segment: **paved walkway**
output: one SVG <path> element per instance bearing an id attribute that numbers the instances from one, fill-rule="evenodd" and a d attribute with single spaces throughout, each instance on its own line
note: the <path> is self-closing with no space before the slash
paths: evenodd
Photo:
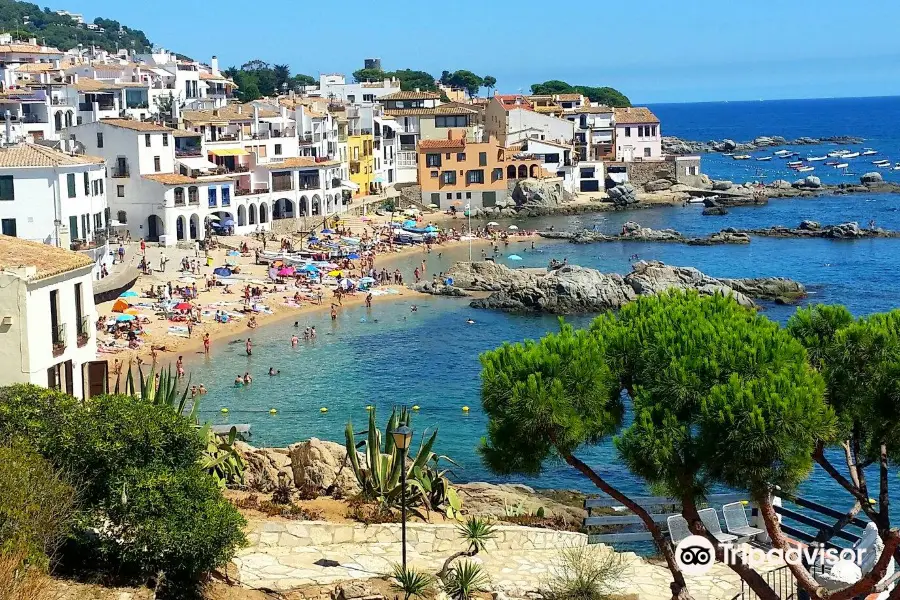
<path id="1" fill-rule="evenodd" d="M 253 523 L 249 536 L 250 546 L 240 551 L 234 563 L 239 572 L 240 582 L 247 587 L 285 591 L 307 585 L 326 585 L 348 580 L 381 577 L 400 562 L 400 525 L 361 525 L 306 522 L 265 521 Z M 489 541 L 486 550 L 472 559 L 482 564 L 490 578 L 494 590 L 501 590 L 514 597 L 523 597 L 525 593 L 539 589 L 560 566 L 560 549 L 586 544 L 586 536 L 581 534 L 511 526 L 498 526 L 496 539 Z M 453 525 L 410 524 L 408 528 L 407 560 L 412 567 L 431 573 L 438 572 L 447 556 L 464 547 Z M 623 571 L 618 583 L 618 593 L 631 593 L 648 600 L 669 600 L 670 574 L 666 568 L 650 563 L 632 553 L 622 553 Z M 693 597 L 711 600 L 729 600 L 739 591 L 740 581 L 729 569 L 716 564 L 712 571 L 702 576 L 687 578 Z M 600 555 L 613 551 L 608 546 L 598 545 L 590 547 Z"/>

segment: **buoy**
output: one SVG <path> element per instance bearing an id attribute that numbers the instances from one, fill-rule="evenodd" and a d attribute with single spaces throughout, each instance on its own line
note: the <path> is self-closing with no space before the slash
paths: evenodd
<path id="1" fill-rule="evenodd" d="M 220 412 L 223 413 L 228 413 L 229 411 L 229 409 L 227 408 L 222 408 Z"/>
<path id="2" fill-rule="evenodd" d="M 323 407 L 321 408 L 320 409 L 320 413 L 327 413 L 328 411 L 328 409 L 324 407 Z"/>
<path id="3" fill-rule="evenodd" d="M 367 411 L 370 411 L 374 409 L 375 408 L 371 405 L 367 405 L 366 408 Z"/>
<path id="4" fill-rule="evenodd" d="M 275 415 L 273 414 L 277 414 L 277 409 L 273 408 L 269 410 L 269 413 Z"/>
<path id="5" fill-rule="evenodd" d="M 420 406 L 418 405 L 413 405 L 412 408 L 413 411 L 417 411 L 420 410 Z"/>
<path id="6" fill-rule="evenodd" d="M 466 413 L 470 410 L 468 406 L 463 406 L 462 408 L 462 412 Z"/>

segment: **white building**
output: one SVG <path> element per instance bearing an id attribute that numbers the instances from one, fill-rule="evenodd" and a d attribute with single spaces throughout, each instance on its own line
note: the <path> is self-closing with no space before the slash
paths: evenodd
<path id="1" fill-rule="evenodd" d="M 4 92 L 17 87 L 17 70 L 21 65 L 40 63 L 50 63 L 63 59 L 64 53 L 55 48 L 39 45 L 36 38 L 31 38 L 26 42 L 14 40 L 11 34 L 5 33 L 0 35 L 0 86 Z"/>
<path id="2" fill-rule="evenodd" d="M 2 234 L 79 251 L 93 262 L 98 274 L 101 264 L 109 260 L 107 233 L 111 218 L 107 201 L 104 159 L 95 156 L 73 155 L 35 144 L 22 143 L 17 145 L 0 147 L 0 222 Z"/>
<path id="3" fill-rule="evenodd" d="M 583 105 L 564 115 L 575 125 L 575 144 L 579 160 L 596 162 L 606 160 L 614 160 L 616 156 L 614 149 L 614 131 L 613 108 L 603 105 Z"/>
<path id="4" fill-rule="evenodd" d="M 495 95 L 488 104 L 485 110 L 485 129 L 488 135 L 496 138 L 501 145 L 510 147 L 519 143 L 528 138 L 566 143 L 571 143 L 574 136 L 574 124 L 569 120 L 538 112 L 526 97 L 519 95 Z"/>
<path id="5" fill-rule="evenodd" d="M 400 91 L 400 82 L 396 79 L 387 79 L 376 82 L 348 83 L 342 74 L 321 74 L 318 90 L 311 91 L 310 94 L 331 100 L 350 103 L 373 103 L 383 96 Z"/>
<path id="6" fill-rule="evenodd" d="M 578 181 L 578 170 L 575 165 L 574 154 L 574 149 L 572 145 L 553 141 L 530 138 L 523 141 L 523 152 L 540 157 L 543 169 L 563 179 L 563 186 L 568 192 L 573 193 L 577 191 Z"/>
<path id="7" fill-rule="evenodd" d="M 96 361 L 96 332 L 94 324 L 97 318 L 93 297 L 92 274 L 93 262 L 84 255 L 48 245 L 0 235 L 0 359 L 5 367 L 0 372 L 0 385 L 28 383 L 61 390 L 77 398 L 89 397 L 106 391 L 107 381 L 106 361 Z"/>
<path id="8" fill-rule="evenodd" d="M 664 160 L 661 148 L 661 133 L 659 120 L 647 107 L 614 108 L 616 159 L 623 162 L 646 161 L 657 161 Z"/>

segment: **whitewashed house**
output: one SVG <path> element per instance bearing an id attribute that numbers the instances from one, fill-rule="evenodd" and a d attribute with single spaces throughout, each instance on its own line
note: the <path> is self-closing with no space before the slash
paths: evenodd
<path id="1" fill-rule="evenodd" d="M 92 280 L 93 261 L 85 255 L 49 245 L 0 235 L 0 360 L 4 366 L 0 373 L 0 385 L 29 383 L 63 391 L 77 398 L 84 398 L 105 392 L 107 385 L 106 361 L 97 361 L 95 322 L 97 318 L 93 297 Z"/>
<path id="2" fill-rule="evenodd" d="M 661 132 L 659 119 L 647 107 L 614 108 L 616 160 L 623 162 L 648 161 L 657 161 L 664 160 L 661 147 Z"/>
<path id="3" fill-rule="evenodd" d="M 574 126 L 572 121 L 536 111 L 534 105 L 527 97 L 520 95 L 498 95 L 492 97 L 485 110 L 485 129 L 488 135 L 497 138 L 500 144 L 506 147 L 513 146 L 528 138 L 566 143 L 571 143 L 574 136 Z"/>

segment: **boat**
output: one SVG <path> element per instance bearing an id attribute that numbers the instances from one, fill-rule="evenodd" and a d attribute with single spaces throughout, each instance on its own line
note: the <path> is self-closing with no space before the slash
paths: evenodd
<path id="1" fill-rule="evenodd" d="M 756 161 L 768 161 L 772 160 L 772 157 L 770 156 L 764 156 L 762 157 L 756 157 Z"/>
<path id="2" fill-rule="evenodd" d="M 900 163 L 897 163 L 893 168 L 893 170 L 900 170 Z"/>
<path id="3" fill-rule="evenodd" d="M 840 163 L 838 162 L 840 161 L 832 160 L 830 161 L 828 161 L 824 164 L 827 166 L 834 166 Z"/>
<path id="4" fill-rule="evenodd" d="M 828 153 L 827 156 L 831 158 L 840 158 L 842 157 L 850 151 L 846 150 L 838 150 L 840 151 L 836 151 Z"/>
<path id="5" fill-rule="evenodd" d="M 749 155 L 734 155 L 732 156 L 733 160 L 748 160 L 753 157 Z"/>
<path id="6" fill-rule="evenodd" d="M 804 165 L 802 160 L 797 160 L 799 161 L 792 161 L 787 163 L 788 168 L 798 168 Z"/>
<path id="7" fill-rule="evenodd" d="M 827 159 L 827 156 L 812 156 L 805 159 L 809 162 L 823 161 Z"/>
<path id="8" fill-rule="evenodd" d="M 848 153 L 843 155 L 842 158 L 845 159 L 849 159 L 856 158 L 860 156 L 860 152 L 854 152 L 852 153 Z"/>
<path id="9" fill-rule="evenodd" d="M 845 162 L 843 163 L 839 163 L 835 165 L 833 166 L 838 169 L 847 168 L 849 165 L 850 164 Z"/>
<path id="10" fill-rule="evenodd" d="M 773 153 L 774 156 L 781 158 L 785 157 L 790 156 L 794 153 L 793 152 L 789 150 L 778 150 Z"/>
<path id="11" fill-rule="evenodd" d="M 863 156 L 869 156 L 878 154 L 878 151 L 870 148 L 864 148 L 864 151 L 860 154 Z"/>
<path id="12" fill-rule="evenodd" d="M 705 199 L 701 198 L 691 198 L 687 200 L 688 203 L 695 204 L 703 204 Z"/>
<path id="13" fill-rule="evenodd" d="M 883 168 L 884 167 L 889 167 L 891 166 L 891 162 L 892 161 L 883 159 L 881 160 L 877 160 L 872 162 L 875 166 Z"/>
<path id="14" fill-rule="evenodd" d="M 797 172 L 807 172 L 815 170 L 815 167 L 811 166 L 802 166 L 804 167 L 796 168 Z"/>

